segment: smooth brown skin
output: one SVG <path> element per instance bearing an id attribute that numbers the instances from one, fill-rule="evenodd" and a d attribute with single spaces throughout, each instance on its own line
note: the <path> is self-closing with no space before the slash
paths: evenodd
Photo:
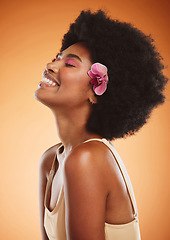
<path id="1" fill-rule="evenodd" d="M 46 151 L 43 155 L 40 162 L 39 186 L 40 214 L 40 221 L 42 236 L 42 240 L 48 240 L 43 224 L 44 220 L 44 198 L 46 185 L 48 177 L 56 151 L 57 153 L 56 172 L 52 183 L 50 200 L 48 206 L 50 210 L 54 210 L 62 186 L 64 183 L 65 209 L 66 212 L 65 217 L 67 240 L 105 240 L 104 226 L 105 222 L 112 224 L 121 224 L 131 222 L 134 218 L 133 209 L 124 180 L 112 153 L 103 143 L 95 141 L 83 143 L 85 140 L 96 137 L 101 139 L 101 136 L 87 132 L 86 127 L 87 120 L 91 111 L 91 101 L 97 102 L 92 87 L 89 83 L 90 79 L 87 73 L 92 64 L 88 49 L 81 44 L 75 44 L 63 51 L 61 60 L 47 64 L 46 68 L 51 76 L 60 81 L 61 85 L 54 87 L 43 87 L 37 90 L 35 94 L 36 99 L 49 107 L 55 116 L 58 134 L 64 146 L 63 151 L 57 151 L 60 144 L 54 146 Z M 64 65 L 68 59 L 69 53 L 78 55 L 81 59 L 81 62 L 74 58 L 73 62 L 77 61 L 74 67 Z"/>

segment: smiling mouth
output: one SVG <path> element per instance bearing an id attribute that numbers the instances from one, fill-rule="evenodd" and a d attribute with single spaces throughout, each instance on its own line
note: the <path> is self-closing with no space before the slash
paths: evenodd
<path id="1" fill-rule="evenodd" d="M 44 85 L 48 87 L 51 87 L 60 86 L 60 83 L 54 79 L 49 75 L 47 73 L 43 72 L 42 77 L 42 79 L 40 83 L 39 82 L 39 87 L 44 86 Z"/>

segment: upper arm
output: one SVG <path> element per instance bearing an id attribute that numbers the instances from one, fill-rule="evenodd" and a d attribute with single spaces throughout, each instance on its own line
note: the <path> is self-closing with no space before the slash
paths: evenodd
<path id="1" fill-rule="evenodd" d="M 107 195 L 108 194 L 105 180 L 104 179 L 103 162 L 101 158 L 103 158 L 103 154 L 98 153 L 92 149 L 90 150 L 80 148 L 79 150 L 73 152 L 68 158 L 65 163 L 64 170 L 64 185 L 65 201 L 66 215 L 65 213 L 66 221 L 66 231 L 68 240 L 104 240 L 105 238 L 104 228 L 105 220 L 105 207 Z"/>

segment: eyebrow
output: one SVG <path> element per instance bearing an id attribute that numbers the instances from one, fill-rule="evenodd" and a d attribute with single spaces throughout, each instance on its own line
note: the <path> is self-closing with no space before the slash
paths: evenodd
<path id="1" fill-rule="evenodd" d="M 66 55 L 66 58 L 75 58 L 81 62 L 82 62 L 81 58 L 77 55 L 73 54 L 69 53 L 71 54 Z M 62 56 L 62 53 L 59 53 L 58 56 Z"/>

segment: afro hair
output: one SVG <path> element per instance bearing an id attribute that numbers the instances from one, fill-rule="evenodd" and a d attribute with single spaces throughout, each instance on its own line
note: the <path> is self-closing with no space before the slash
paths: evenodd
<path id="1" fill-rule="evenodd" d="M 61 51 L 76 43 L 83 42 L 90 51 L 92 60 L 94 63 L 99 62 L 107 66 L 109 79 L 107 90 L 103 95 L 97 96 L 97 104 L 93 104 L 93 109 L 86 125 L 88 131 L 98 134 L 103 137 L 110 140 L 131 135 L 138 131 L 146 122 L 150 115 L 152 109 L 158 105 L 163 103 L 165 98 L 162 92 L 168 79 L 163 74 L 164 65 L 161 57 L 153 43 L 154 41 L 151 37 L 146 35 L 138 29 L 128 23 L 110 19 L 101 9 L 94 13 L 89 10 L 85 11 L 82 11 L 74 23 L 71 24 L 68 32 L 63 36 Z"/>

